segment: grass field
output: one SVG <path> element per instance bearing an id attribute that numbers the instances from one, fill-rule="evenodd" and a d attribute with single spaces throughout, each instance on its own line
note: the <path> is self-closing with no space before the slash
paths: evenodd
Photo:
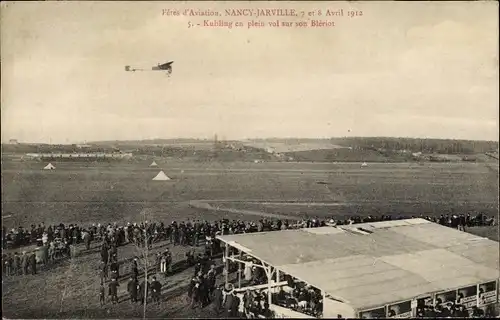
<path id="1" fill-rule="evenodd" d="M 482 212 L 492 215 L 498 211 L 498 171 L 479 163 L 432 163 L 421 165 L 413 163 L 372 164 L 362 168 L 359 163 L 200 163 L 175 160 L 155 159 L 160 168 L 149 168 L 152 158 L 140 161 L 90 164 L 78 163 L 53 163 L 57 170 L 49 171 L 42 170 L 46 163 L 2 162 L 2 224 L 8 228 L 41 223 L 69 223 L 88 224 L 102 222 L 114 222 L 139 221 L 141 210 L 149 210 L 151 220 L 171 221 L 188 219 L 261 219 L 263 211 L 268 216 L 301 217 L 305 215 L 345 217 L 352 214 L 363 215 L 373 214 L 438 215 L 451 212 Z M 64 262 L 49 270 L 43 270 L 39 275 L 4 279 L 3 284 L 3 315 L 10 318 L 82 318 L 128 318 L 141 316 L 141 308 L 124 301 L 116 306 L 99 307 L 97 273 L 99 255 L 94 251 L 77 258 L 72 263 Z M 148 314 L 152 317 L 210 317 L 209 310 L 193 311 L 187 308 L 185 289 L 193 270 L 187 270 L 170 277 L 164 285 L 167 289 L 161 306 L 152 306 Z M 131 246 L 120 249 L 120 259 L 124 261 L 135 255 Z M 171 177 L 172 181 L 151 181 L 161 168 Z M 174 249 L 174 263 L 182 259 L 184 249 Z M 119 296 L 122 301 L 126 296 L 126 280 L 120 287 Z"/>
<path id="2" fill-rule="evenodd" d="M 166 162 L 158 159 L 159 168 L 149 168 L 150 160 L 136 163 L 87 164 L 73 163 L 53 163 L 57 170 L 49 171 L 41 170 L 45 163 L 5 163 L 2 172 L 2 211 L 4 216 L 10 216 L 2 221 L 6 227 L 27 226 L 33 223 L 87 223 L 136 221 L 142 209 L 149 209 L 153 218 L 169 221 L 191 218 L 212 220 L 234 215 L 197 209 L 188 205 L 191 200 L 218 200 L 227 207 L 274 212 L 292 216 L 305 213 L 319 216 L 361 214 L 420 214 L 439 215 L 454 210 L 458 212 L 484 212 L 488 214 L 496 214 L 498 206 L 498 174 L 482 164 L 462 163 L 427 164 L 423 166 L 411 163 L 393 164 L 372 164 L 362 168 L 359 164 L 263 163 L 200 164 L 170 161 Z M 300 205 L 264 203 L 272 201 L 328 202 L 336 205 Z M 172 181 L 151 181 L 161 168 L 171 177 Z M 234 218 L 244 218 L 242 214 Z M 257 216 L 247 216 L 253 220 Z"/>
<path id="3" fill-rule="evenodd" d="M 499 240 L 498 226 L 488 226 L 486 227 L 472 227 L 467 229 L 466 231 L 475 235 L 487 238 L 498 242 Z M 500 251 L 500 246 L 499 249 Z"/>
<path id="4" fill-rule="evenodd" d="M 282 142 L 264 141 L 247 141 L 242 144 L 256 148 L 265 149 L 263 150 L 270 149 L 280 153 L 285 152 L 292 152 L 312 150 L 320 150 L 327 149 L 329 150 L 341 148 L 348 148 L 344 146 L 335 145 L 329 141 L 311 141 L 307 142 L 293 141 Z"/>

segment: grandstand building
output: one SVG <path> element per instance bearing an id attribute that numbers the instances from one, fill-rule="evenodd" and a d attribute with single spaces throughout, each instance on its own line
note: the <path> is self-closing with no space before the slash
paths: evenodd
<path id="1" fill-rule="evenodd" d="M 232 235 L 221 235 L 216 237 L 225 245 L 225 260 L 227 269 L 230 262 L 237 263 L 239 269 L 247 263 L 245 256 L 259 262 L 252 264 L 264 269 L 267 277 L 267 283 L 258 287 L 265 290 L 271 310 L 280 317 L 309 318 L 314 317 L 279 305 L 276 292 L 293 292 L 290 281 L 284 281 L 291 278 L 295 284 L 303 284 L 321 291 L 322 301 L 321 318 L 383 318 L 387 317 L 408 318 L 417 316 L 417 311 L 427 306 L 446 305 L 450 303 L 461 304 L 468 310 L 479 308 L 486 309 L 498 303 L 499 259 L 499 247 L 497 242 L 421 219 L 409 219 L 333 227 L 326 227 Z M 256 287 L 242 287 L 234 291 L 243 292 Z"/>
<path id="2" fill-rule="evenodd" d="M 131 153 L 29 153 L 25 155 L 29 158 L 33 159 L 54 160 L 69 160 L 80 159 L 97 160 L 108 159 L 113 160 L 117 160 L 129 158 L 134 155 Z"/>

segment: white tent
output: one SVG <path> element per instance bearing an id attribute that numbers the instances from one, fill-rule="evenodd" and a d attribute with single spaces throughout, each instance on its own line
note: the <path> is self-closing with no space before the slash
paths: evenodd
<path id="1" fill-rule="evenodd" d="M 157 167 L 158 166 L 156 162 L 154 160 L 150 165 L 150 167 Z"/>
<path id="2" fill-rule="evenodd" d="M 364 161 L 361 166 L 364 167 L 368 166 L 367 165 L 366 161 L 365 163 Z"/>
<path id="3" fill-rule="evenodd" d="M 45 170 L 54 170 L 55 168 L 50 162 L 48 165 L 43 168 Z"/>
<path id="4" fill-rule="evenodd" d="M 160 171 L 152 180 L 162 181 L 171 180 L 163 171 Z"/>

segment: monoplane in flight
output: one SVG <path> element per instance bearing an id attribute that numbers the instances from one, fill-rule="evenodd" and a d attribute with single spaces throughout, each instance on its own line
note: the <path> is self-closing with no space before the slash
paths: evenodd
<path id="1" fill-rule="evenodd" d="M 174 61 L 171 61 L 161 64 L 158 63 L 158 65 L 151 68 L 151 71 L 166 71 L 166 73 L 169 77 L 172 72 L 172 65 Z M 150 70 L 138 68 L 132 68 L 128 65 L 126 66 L 125 67 L 125 71 L 129 72 L 142 71 L 148 71 Z"/>

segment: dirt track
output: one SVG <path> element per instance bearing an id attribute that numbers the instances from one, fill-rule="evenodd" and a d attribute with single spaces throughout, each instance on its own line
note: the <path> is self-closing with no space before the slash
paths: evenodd
<path id="1" fill-rule="evenodd" d="M 201 209 L 209 210 L 214 211 L 220 211 L 248 215 L 253 215 L 281 219 L 291 219 L 294 217 L 284 215 L 268 213 L 263 212 L 259 211 L 239 209 L 228 208 L 224 208 L 219 206 L 215 207 L 211 205 L 207 202 L 203 200 L 194 200 L 190 202 L 190 206 Z"/>
<path id="2" fill-rule="evenodd" d="M 230 208 L 224 206 L 230 203 L 256 204 L 258 205 L 287 206 L 320 207 L 336 207 L 353 205 L 353 203 L 341 202 L 311 202 L 277 201 L 271 202 L 267 201 L 239 200 L 229 200 L 193 200 L 189 201 L 189 205 L 194 208 L 202 209 L 217 212 L 223 212 L 247 215 L 261 216 L 264 217 L 280 219 L 297 219 L 300 217 L 289 215 L 276 214 L 257 210 Z M 410 201 L 412 200 L 402 201 L 398 200 L 397 203 L 404 203 L 409 204 L 418 203 L 418 201 Z M 364 204 L 377 203 L 373 201 L 366 201 Z"/>

